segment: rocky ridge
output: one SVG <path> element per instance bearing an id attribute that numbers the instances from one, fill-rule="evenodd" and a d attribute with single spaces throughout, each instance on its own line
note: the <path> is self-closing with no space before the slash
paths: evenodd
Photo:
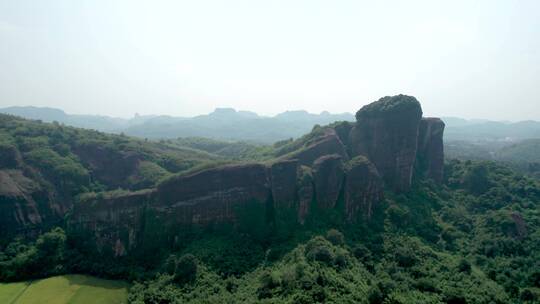
<path id="1" fill-rule="evenodd" d="M 141 242 L 140 237 L 148 234 L 144 230 L 151 226 L 148 221 L 160 222 L 155 237 L 174 242 L 176 233 L 184 227 L 206 226 L 218 223 L 237 223 L 247 210 L 254 211 L 262 221 L 273 222 L 286 210 L 294 213 L 298 224 L 303 224 L 313 211 L 337 210 L 343 212 L 346 221 L 369 220 L 383 196 L 384 189 L 400 192 L 410 189 L 413 173 L 417 172 L 438 182 L 442 179 L 443 152 L 442 143 L 444 123 L 436 118 L 423 119 L 420 104 L 414 97 L 399 95 L 392 97 L 385 97 L 359 110 L 357 114 L 357 122 L 339 128 L 327 127 L 307 141 L 301 148 L 282 157 L 271 164 L 249 164 L 229 165 L 204 170 L 187 175 L 170 178 L 155 189 L 141 194 L 130 194 L 112 199 L 93 198 L 76 206 L 69 221 L 71 226 L 92 231 L 102 245 L 113 249 L 116 255 L 124 255 Z"/>
<path id="2" fill-rule="evenodd" d="M 67 228 L 92 235 L 101 250 L 110 250 L 117 256 L 125 255 L 142 244 L 150 241 L 173 243 L 178 239 L 178 233 L 196 227 L 209 227 L 215 224 L 240 225 L 246 218 L 252 222 L 270 224 L 291 219 L 298 225 L 304 225 L 311 215 L 337 211 L 346 222 L 369 221 L 387 191 L 401 192 L 409 190 L 414 173 L 441 183 L 444 157 L 442 138 L 445 124 L 437 118 L 423 118 L 420 103 L 413 97 L 400 95 L 381 99 L 360 109 L 355 123 L 342 122 L 323 127 L 316 127 L 313 132 L 292 143 L 292 148 L 270 163 L 254 163 L 226 165 L 170 177 L 154 188 L 143 190 L 139 188 L 87 196 L 75 203 L 72 195 L 58 187 L 47 187 L 46 171 L 35 170 L 30 166 L 23 165 L 20 152 L 9 145 L 0 146 L 0 198 L 2 214 L 2 231 L 13 231 L 30 227 L 45 227 L 49 223 L 60 220 L 67 214 Z M 140 152 L 115 150 L 96 142 L 84 142 L 71 148 L 73 153 L 89 171 L 82 171 L 81 176 L 86 186 L 91 179 L 115 187 L 122 187 L 130 177 L 138 174 L 136 169 L 145 158 Z M 69 185 L 65 180 L 59 179 L 62 184 Z"/>

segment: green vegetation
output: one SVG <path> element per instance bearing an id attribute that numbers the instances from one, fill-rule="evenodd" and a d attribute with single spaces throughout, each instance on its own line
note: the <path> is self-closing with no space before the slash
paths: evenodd
<path id="1" fill-rule="evenodd" d="M 375 212 L 371 221 L 347 225 L 331 216 L 314 214 L 306 219 L 305 225 L 287 229 L 263 225 L 259 221 L 240 223 L 245 228 L 217 227 L 187 236 L 181 246 L 169 251 L 171 255 L 161 254 L 161 263 L 142 264 L 137 260 L 118 260 L 112 264 L 107 259 L 95 261 L 73 244 L 60 228 L 42 235 L 34 242 L 14 241 L 2 250 L 0 269 L 3 280 L 47 276 L 77 271 L 92 272 L 103 276 L 126 277 L 135 282 L 129 293 L 129 303 L 225 303 L 238 302 L 261 303 L 536 303 L 540 298 L 540 209 L 540 183 L 495 163 L 453 160 L 446 165 L 445 186 L 435 185 L 428 181 L 415 181 L 413 190 L 405 194 L 388 194 L 386 200 Z M 11 297 L 22 288 L 20 284 L 5 292 L 5 297 Z"/>
<path id="2" fill-rule="evenodd" d="M 297 151 L 309 146 L 311 144 L 321 136 L 327 131 L 328 127 L 322 127 L 319 125 L 315 125 L 312 129 L 310 133 L 306 134 L 299 138 L 295 140 L 290 140 L 283 142 L 278 142 L 276 146 L 275 156 L 278 157 Z"/>
<path id="3" fill-rule="evenodd" d="M 381 98 L 377 101 L 364 106 L 360 110 L 356 112 L 356 117 L 357 121 L 362 119 L 376 117 L 384 113 L 384 115 L 400 115 L 407 112 L 411 111 L 415 112 L 421 116 L 422 112 L 420 104 L 415 97 L 400 94 L 395 96 L 388 96 Z"/>
<path id="4" fill-rule="evenodd" d="M 63 275 L 40 280 L 17 283 L 0 284 L 0 303 L 13 304 L 36 304 L 40 303 L 63 304 L 71 303 L 75 304 L 98 303 L 107 303 L 116 304 L 127 303 L 127 299 L 129 284 L 119 281 L 113 281 L 100 279 L 88 276 L 78 275 Z"/>
<path id="5" fill-rule="evenodd" d="M 450 161 L 447 165 L 446 185 L 442 187 L 423 181 L 415 181 L 413 192 L 397 195 L 389 194 L 385 203 L 370 223 L 352 226 L 322 221 L 313 218 L 286 238 L 272 238 L 277 240 L 267 246 L 265 258 L 260 257 L 259 266 L 231 275 L 224 274 L 205 257 L 198 265 L 195 280 L 190 283 L 177 284 L 172 274 L 163 273 L 136 284 L 129 295 L 131 303 L 141 303 L 158 299 L 175 303 L 227 303 L 236 301 L 254 303 L 497 303 L 538 303 L 540 294 L 539 273 L 540 249 L 538 241 L 540 234 L 540 183 L 495 163 Z M 187 249 L 196 256 L 206 251 L 217 253 L 212 259 L 218 259 L 223 263 L 239 260 L 238 256 L 230 256 L 213 246 L 218 239 L 207 238 L 207 242 L 195 242 Z M 243 256 L 259 255 L 260 250 L 255 250 L 245 242 Z M 279 248 L 286 253 L 272 257 Z M 234 247 L 238 250 L 242 243 L 234 243 Z"/>
<path id="6" fill-rule="evenodd" d="M 338 210 L 317 210 L 314 201 L 303 226 L 295 222 L 296 214 L 277 208 L 271 210 L 277 221 L 268 221 L 262 204 L 249 204 L 239 211 L 236 224 L 217 224 L 206 227 L 163 227 L 163 223 L 148 213 L 143 222 L 146 228 L 141 247 L 132 255 L 114 258 L 110 247 L 98 251 L 90 236 L 78 231 L 73 231 L 60 220 L 55 228 L 25 231 L 27 237 L 1 237 L 0 242 L 0 280 L 6 282 L 54 277 L 29 283 L 0 284 L 0 302 L 30 303 L 51 300 L 78 303 L 94 301 L 109 302 L 125 300 L 127 285 L 80 276 L 66 276 L 72 273 L 84 273 L 110 278 L 120 278 L 134 283 L 127 296 L 130 303 L 447 303 L 539 303 L 540 294 L 540 181 L 495 162 L 450 160 L 446 163 L 444 185 L 421 179 L 414 180 L 411 192 L 398 194 L 387 191 L 385 200 L 375 206 L 370 221 L 360 219 L 352 224 L 346 223 Z M 144 193 L 164 180 L 220 164 L 257 159 L 270 159 L 306 147 L 316 136 L 325 133 L 326 127 L 315 126 L 313 133 L 296 140 L 288 140 L 272 146 L 257 146 L 236 160 L 215 153 L 234 145 L 198 139 L 152 142 L 7 117 L 0 120 L 0 159 L 3 170 L 20 170 L 63 199 L 110 198 L 137 191 Z M 303 183 L 312 183 L 311 169 L 302 166 L 299 179 Z M 177 229 L 174 243 L 164 247 L 167 229 Z M 366 161 L 357 156 L 348 165 Z M 336 205 L 342 206 L 344 202 L 342 194 Z M 351 126 L 343 122 L 340 127 L 345 129 Z"/>
<path id="7" fill-rule="evenodd" d="M 534 138 L 511 143 L 503 141 L 491 141 L 487 140 L 474 142 L 464 141 L 447 141 L 445 144 L 445 155 L 450 159 L 473 160 L 490 160 L 504 163 L 509 166 L 523 173 L 536 177 L 540 177 L 540 150 L 540 139 Z"/>
<path id="8" fill-rule="evenodd" d="M 46 187 L 50 189 L 55 187 L 63 194 L 71 196 L 88 191 L 113 190 L 117 188 L 136 190 L 154 186 L 161 180 L 171 174 L 178 173 L 200 165 L 217 161 L 224 158 L 203 151 L 171 144 L 165 141 L 158 143 L 121 136 L 64 126 L 57 123 L 49 124 L 21 119 L 5 115 L 0 115 L 0 149 L 3 153 L 0 162 L 4 167 L 19 168 L 33 172 L 37 170 L 49 183 Z"/>
<path id="9" fill-rule="evenodd" d="M 187 137 L 185 138 L 181 138 L 171 141 L 173 145 L 181 147 L 188 147 L 208 152 L 227 159 L 236 160 L 248 160 L 259 161 L 266 160 L 273 157 L 273 150 L 272 146 L 252 143 L 244 141 L 225 141 L 196 137 Z"/>

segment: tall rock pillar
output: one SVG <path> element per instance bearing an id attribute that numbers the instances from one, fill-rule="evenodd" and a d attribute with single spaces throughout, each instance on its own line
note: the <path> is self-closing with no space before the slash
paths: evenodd
<path id="1" fill-rule="evenodd" d="M 414 97 L 405 95 L 383 97 L 377 101 L 363 107 L 356 113 L 357 122 L 350 133 L 351 156 L 364 155 L 374 164 L 385 182 L 390 188 L 397 192 L 406 191 L 410 188 L 414 164 L 416 157 L 419 125 L 422 115 L 422 110 L 419 102 Z"/>

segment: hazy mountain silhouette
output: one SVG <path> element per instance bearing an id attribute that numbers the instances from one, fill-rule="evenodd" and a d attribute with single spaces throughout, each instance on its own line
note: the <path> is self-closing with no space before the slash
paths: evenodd
<path id="1" fill-rule="evenodd" d="M 0 113 L 4 113 L 47 122 L 55 121 L 72 126 L 116 133 L 122 132 L 128 135 L 152 139 L 187 137 L 203 137 L 223 140 L 244 141 L 250 141 L 262 143 L 272 143 L 276 141 L 291 138 L 296 138 L 310 131 L 315 124 L 324 125 L 338 121 L 354 121 L 354 115 L 350 113 L 334 114 L 325 111 L 319 114 L 315 114 L 302 110 L 283 112 L 272 117 L 262 116 L 250 111 L 240 111 L 230 108 L 218 108 L 208 114 L 191 117 L 179 117 L 163 115 L 136 115 L 132 118 L 127 119 L 96 115 L 78 115 L 68 114 L 59 109 L 52 108 L 27 106 L 28 107 L 11 107 L 0 109 Z M 500 141 L 513 142 L 529 138 L 540 138 L 540 122 L 536 121 L 507 122 L 478 119 L 470 120 L 454 117 L 444 117 L 443 120 L 446 124 L 445 140 L 482 141 Z"/>

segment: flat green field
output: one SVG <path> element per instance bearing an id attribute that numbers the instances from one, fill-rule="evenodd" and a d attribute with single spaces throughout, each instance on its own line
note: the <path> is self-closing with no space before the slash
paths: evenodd
<path id="1" fill-rule="evenodd" d="M 15 283 L 0 284 L 0 303 L 13 304 L 36 304 L 40 303 L 63 304 L 112 303 L 127 303 L 127 295 L 129 286 L 127 283 L 119 281 L 105 280 L 83 275 L 67 275 L 63 276 L 58 276 L 40 280 Z"/>

